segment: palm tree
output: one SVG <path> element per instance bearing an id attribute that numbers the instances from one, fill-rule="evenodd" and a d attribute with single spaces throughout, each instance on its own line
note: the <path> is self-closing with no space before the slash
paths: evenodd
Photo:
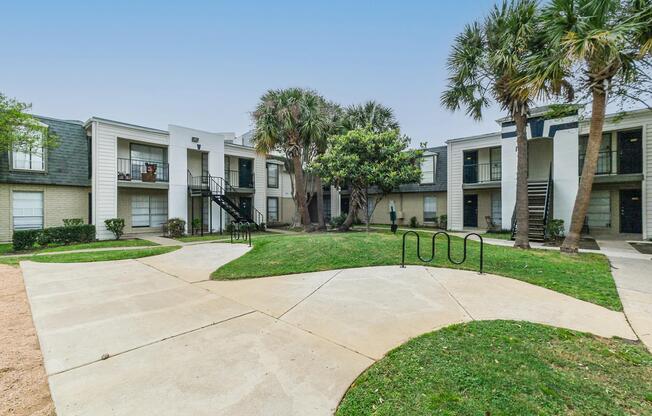
<path id="1" fill-rule="evenodd" d="M 641 89 L 639 84 L 649 79 L 644 68 L 650 68 L 652 47 L 652 2 L 648 0 L 552 0 L 543 10 L 541 19 L 549 49 L 559 51 L 559 56 L 551 60 L 549 56 L 536 54 L 534 68 L 538 67 L 536 80 L 540 86 L 543 79 L 552 77 L 562 68 L 581 68 L 580 87 L 591 95 L 592 103 L 589 136 L 578 190 L 571 218 L 570 230 L 561 247 L 562 252 L 577 253 L 581 231 L 588 208 L 601 142 L 608 94 L 613 92 L 617 95 L 627 94 L 628 89 Z"/>
<path id="2" fill-rule="evenodd" d="M 563 83 L 548 82 L 541 84 L 540 90 L 532 89 L 527 80 L 529 68 L 528 61 L 538 43 L 538 31 L 537 8 L 535 0 L 512 0 L 495 6 L 485 20 L 468 25 L 456 38 L 447 62 L 449 74 L 448 85 L 441 98 L 442 105 L 453 111 L 459 110 L 462 106 L 468 115 L 477 120 L 482 119 L 482 110 L 488 106 L 492 99 L 508 112 L 515 123 L 517 136 L 517 177 L 516 210 L 517 229 L 514 247 L 526 249 L 530 248 L 528 235 L 529 227 L 529 217 L 527 187 L 528 170 L 526 125 L 530 107 L 535 97 L 543 91 L 553 93 L 558 93 Z"/>
<path id="3" fill-rule="evenodd" d="M 359 105 L 352 105 L 346 108 L 345 113 L 342 117 L 341 126 L 342 133 L 357 129 L 368 129 L 375 133 L 380 133 L 392 130 L 399 130 L 400 126 L 391 108 L 383 105 L 373 100 L 371 100 Z M 368 209 L 367 204 L 368 204 L 366 190 L 362 189 L 356 189 L 351 185 L 351 192 L 349 202 L 349 211 L 345 220 L 339 229 L 344 231 L 349 230 L 354 221 L 359 210 Z"/>
<path id="4" fill-rule="evenodd" d="M 327 125 L 327 119 L 325 110 L 326 104 L 325 100 L 314 91 L 298 88 L 289 88 L 282 90 L 270 90 L 263 95 L 253 114 L 255 126 L 252 140 L 257 151 L 261 153 L 268 153 L 275 150 L 283 152 L 292 163 L 292 171 L 294 178 L 294 197 L 301 222 L 305 231 L 311 231 L 311 221 L 307 206 L 306 187 L 304 167 L 304 158 L 306 149 L 313 140 L 322 136 Z"/>

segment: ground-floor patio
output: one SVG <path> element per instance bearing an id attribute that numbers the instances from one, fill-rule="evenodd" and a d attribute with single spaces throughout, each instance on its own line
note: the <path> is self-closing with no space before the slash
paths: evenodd
<path id="1" fill-rule="evenodd" d="M 99 263 L 49 264 L 25 262 L 21 265 L 53 397 L 59 415 L 146 414 L 318 414 L 331 414 L 350 384 L 363 371 L 391 349 L 420 334 L 455 323 L 496 319 L 524 320 L 593 333 L 605 337 L 637 338 L 624 314 L 514 279 L 459 270 L 410 266 L 404 269 L 392 266 L 337 270 L 237 281 L 208 281 L 210 271 L 250 250 L 247 246 L 214 243 L 189 245 L 169 254 L 140 259 Z M 631 281 L 629 289 L 641 282 Z"/>

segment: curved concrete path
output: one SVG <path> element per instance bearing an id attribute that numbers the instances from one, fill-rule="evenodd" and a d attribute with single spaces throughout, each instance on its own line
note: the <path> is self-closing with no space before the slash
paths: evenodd
<path id="1" fill-rule="evenodd" d="M 247 251 L 244 245 L 206 244 L 187 246 L 173 253 L 141 259 L 99 263 L 62 264 L 22 263 L 24 277 L 58 415 L 188 414 L 199 415 L 331 415 L 343 394 L 357 375 L 388 351 L 412 337 L 454 323 L 480 319 L 510 319 L 534 321 L 598 334 L 636 339 L 622 314 L 533 285 L 506 278 L 463 271 L 414 266 L 404 269 L 394 266 L 329 271 L 249 280 L 219 282 L 207 281 L 209 271 Z"/>

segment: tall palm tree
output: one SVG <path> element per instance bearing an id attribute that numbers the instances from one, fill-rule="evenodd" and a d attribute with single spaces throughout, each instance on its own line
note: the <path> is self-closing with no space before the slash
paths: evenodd
<path id="1" fill-rule="evenodd" d="M 588 208 L 602 137 L 606 109 L 609 93 L 626 94 L 628 87 L 637 88 L 647 77 L 644 70 L 652 65 L 652 2 L 648 0 L 553 0 L 543 8 L 541 20 L 545 28 L 544 33 L 550 49 L 559 51 L 559 56 L 551 60 L 549 55 L 535 54 L 536 81 L 541 84 L 544 79 L 555 75 L 562 68 L 580 68 L 580 87 L 589 93 L 592 103 L 589 135 L 580 182 L 571 218 L 570 230 L 561 247 L 562 252 L 577 253 L 581 231 Z M 613 85 L 620 85 L 616 93 Z"/>
<path id="2" fill-rule="evenodd" d="M 313 140 L 322 136 L 327 126 L 326 101 L 314 91 L 298 88 L 289 88 L 282 90 L 270 90 L 263 95 L 253 114 L 255 126 L 252 140 L 257 151 L 263 153 L 268 153 L 275 150 L 283 152 L 292 163 L 292 172 L 294 176 L 294 197 L 302 225 L 306 231 L 311 231 L 311 222 L 308 210 L 304 166 L 304 156 L 306 149 Z"/>
<path id="3" fill-rule="evenodd" d="M 391 108 L 383 105 L 373 100 L 360 104 L 347 107 L 341 121 L 341 133 L 357 129 L 368 129 L 376 133 L 380 133 L 392 130 L 399 130 L 400 126 Z M 362 189 L 357 189 L 351 185 L 351 192 L 349 200 L 349 211 L 345 220 L 339 229 L 346 231 L 351 227 L 359 210 L 368 209 L 367 204 L 368 204 L 366 190 Z"/>
<path id="4" fill-rule="evenodd" d="M 529 217 L 527 187 L 528 172 L 526 123 L 531 105 L 539 91 L 531 89 L 526 77 L 530 68 L 527 63 L 539 41 L 538 36 L 537 4 L 535 0 L 512 0 L 495 6 L 483 22 L 475 22 L 467 26 L 456 38 L 447 62 L 449 74 L 448 85 L 441 98 L 442 105 L 453 111 L 459 110 L 463 107 L 467 114 L 478 121 L 482 118 L 482 110 L 494 101 L 507 111 L 515 123 L 517 136 L 517 177 L 516 210 L 517 229 L 514 247 L 529 249 Z M 550 88 L 550 92 L 556 92 L 560 84 L 542 83 L 541 89 Z"/>

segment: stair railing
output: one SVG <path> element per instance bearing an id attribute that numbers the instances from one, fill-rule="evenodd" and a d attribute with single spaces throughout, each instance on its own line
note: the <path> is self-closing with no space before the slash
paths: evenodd
<path id="1" fill-rule="evenodd" d="M 544 205 L 543 224 L 544 230 L 544 240 L 547 240 L 549 237 L 547 224 L 550 211 L 550 205 L 552 201 L 551 194 L 552 194 L 553 186 L 552 163 L 551 161 L 549 168 L 549 175 L 547 184 L 545 200 Z"/>

